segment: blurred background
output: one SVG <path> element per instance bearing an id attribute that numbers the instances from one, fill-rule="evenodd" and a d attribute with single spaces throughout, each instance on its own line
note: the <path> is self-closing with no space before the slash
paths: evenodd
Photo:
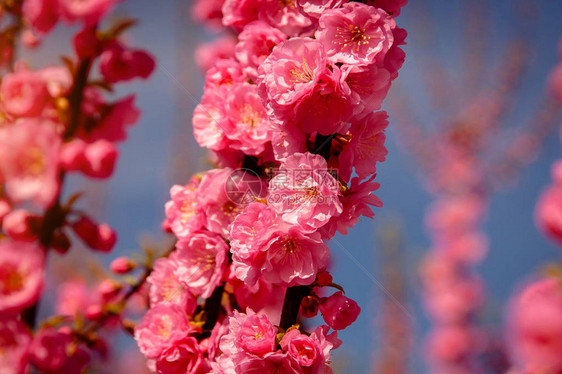
<path id="1" fill-rule="evenodd" d="M 508 141 L 520 133 L 540 131 L 539 146 L 524 151 L 523 161 L 496 180 L 483 228 L 490 240 L 490 252 L 478 269 L 487 285 L 487 301 L 479 318 L 482 325 L 502 331 L 506 302 L 519 284 L 535 274 L 549 261 L 559 260 L 560 252 L 537 229 L 533 220 L 533 211 L 541 190 L 550 183 L 550 164 L 561 156 L 559 133 L 560 117 L 552 113 L 545 101 L 547 76 L 558 60 L 558 43 L 562 34 L 562 1 L 465 0 L 410 1 L 396 22 L 408 31 L 405 63 L 383 107 L 390 114 L 390 126 L 387 135 L 388 158 L 378 167 L 379 196 L 385 203 L 373 220 L 363 220 L 346 236 L 337 236 L 331 243 L 334 278 L 363 309 L 359 320 L 338 335 L 345 343 L 334 354 L 334 371 L 360 373 L 425 373 L 423 336 L 428 332 L 428 321 L 421 306 L 419 265 L 430 244 L 423 222 L 424 211 L 432 200 L 421 172 L 419 155 L 412 151 L 412 127 L 426 129 L 425 147 L 431 149 L 432 133 L 439 133 L 441 124 L 466 109 L 479 92 L 493 90 L 498 86 L 506 107 L 500 119 L 502 130 L 494 144 Z M 115 15 L 140 19 L 139 25 L 127 34 L 135 44 L 151 51 L 157 59 L 157 70 L 148 82 L 134 82 L 117 94 L 136 92 L 143 117 L 121 148 L 121 156 L 115 175 L 110 181 L 97 184 L 76 177 L 69 191 L 81 188 L 89 191 L 87 202 L 97 218 L 111 224 L 120 234 L 117 250 L 101 259 L 104 265 L 116 257 L 137 252 L 140 242 L 162 238 L 160 227 L 172 184 L 185 184 L 192 173 L 210 168 L 205 152 L 200 149 L 192 136 L 191 115 L 203 92 L 203 75 L 193 60 L 196 46 L 218 37 L 194 22 L 190 15 L 190 0 L 130 0 L 120 4 Z M 59 28 L 40 50 L 23 54 L 34 68 L 58 62 L 58 53 L 68 46 L 68 29 Z M 121 351 L 137 349 L 132 338 L 123 336 L 119 341 Z M 389 357 L 400 357 L 398 369 L 383 371 Z M 73 251 L 76 261 L 84 261 L 84 252 Z M 51 266 L 63 266 L 53 257 Z M 481 115 L 475 108 L 471 115 L 477 117 Z M 501 87 L 503 78 L 511 84 Z"/>

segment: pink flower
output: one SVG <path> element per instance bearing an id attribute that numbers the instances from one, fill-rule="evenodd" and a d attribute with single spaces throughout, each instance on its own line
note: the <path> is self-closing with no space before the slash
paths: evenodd
<path id="1" fill-rule="evenodd" d="M 127 139 L 127 127 L 135 124 L 140 116 L 140 111 L 135 105 L 135 95 L 130 95 L 110 105 L 102 105 L 98 110 L 103 111 L 104 115 L 102 119 L 96 125 L 96 126 L 85 134 L 79 134 L 89 142 L 91 142 L 102 139 L 112 142 L 119 142 Z M 83 106 L 89 105 L 86 101 Z M 83 109 L 86 113 L 88 110 L 84 108 Z M 92 115 L 98 115 L 96 113 Z"/>
<path id="2" fill-rule="evenodd" d="M 273 124 L 272 147 L 276 160 L 283 162 L 285 161 L 287 157 L 296 153 L 303 153 L 308 152 L 306 135 L 299 130 L 294 130 L 287 126 L 280 126 L 277 124 Z"/>
<path id="3" fill-rule="evenodd" d="M 322 369 L 329 371 L 332 370 L 327 367 L 331 361 L 330 352 L 333 350 L 338 348 L 343 342 L 337 338 L 337 331 L 327 334 L 330 328 L 326 325 L 322 325 L 317 327 L 315 331 L 310 335 L 311 340 L 314 342 L 319 349 L 321 356 L 324 359 L 318 362 L 322 365 L 317 369 Z M 324 373 L 324 371 L 320 370 L 318 373 Z"/>
<path id="4" fill-rule="evenodd" d="M 229 318 L 229 328 L 228 333 L 221 338 L 220 347 L 224 354 L 235 358 L 235 361 L 239 361 L 241 357 L 244 357 L 249 354 L 261 357 L 271 352 L 275 351 L 277 329 L 272 324 L 264 314 L 256 314 L 252 309 L 247 309 L 245 314 L 234 310 L 232 315 Z"/>
<path id="5" fill-rule="evenodd" d="M 175 342 L 175 344 L 163 350 L 156 362 L 156 369 L 157 373 L 168 374 L 204 374 L 209 372 L 208 368 L 203 356 L 203 353 L 200 349 L 198 341 L 193 337 L 186 337 L 183 339 Z"/>
<path id="6" fill-rule="evenodd" d="M 86 25 L 91 26 L 95 24 L 106 14 L 116 1 L 117 0 L 83 0 L 79 1 L 73 0 L 58 0 L 63 18 L 70 22 L 73 22 L 79 20 L 85 23 Z"/>
<path id="7" fill-rule="evenodd" d="M 58 16 L 59 0 L 24 0 L 22 8 L 22 12 L 24 17 L 33 28 L 37 32 L 44 34 L 48 33 L 54 26 L 58 20 Z"/>
<path id="8" fill-rule="evenodd" d="M 383 203 L 376 195 L 371 193 L 380 187 L 380 184 L 372 181 L 377 175 L 373 175 L 371 178 L 362 183 L 358 177 L 353 178 L 349 186 L 345 191 L 340 199 L 343 207 L 342 213 L 336 217 L 332 217 L 328 223 L 321 229 L 322 237 L 327 238 L 334 236 L 336 231 L 344 235 L 348 235 L 348 229 L 353 227 L 361 216 L 373 218 L 374 216 L 371 206 L 378 207 L 382 207 Z"/>
<path id="9" fill-rule="evenodd" d="M 208 172 L 203 176 L 199 189 L 205 193 L 201 195 L 199 200 L 201 208 L 205 216 L 205 227 L 211 231 L 219 234 L 228 239 L 230 230 L 229 226 L 239 212 L 243 209 L 243 205 L 239 204 L 231 198 L 227 192 L 225 187 L 233 174 L 233 170 L 229 168 L 215 169 Z"/>
<path id="10" fill-rule="evenodd" d="M 196 0 L 193 5 L 191 9 L 191 14 L 194 20 L 201 23 L 209 24 L 217 28 L 220 28 L 223 15 L 221 10 L 225 0 Z"/>
<path id="11" fill-rule="evenodd" d="M 4 374 L 24 374 L 26 371 L 29 346 L 31 342 L 31 337 L 25 325 L 13 317 L 0 314 L 0 372 Z"/>
<path id="12" fill-rule="evenodd" d="M 44 327 L 37 332 L 30 347 L 30 358 L 34 365 L 44 371 L 56 371 L 61 369 L 66 363 L 68 359 L 67 350 L 72 342 L 72 338 L 71 334 L 63 329 L 57 330 L 51 327 Z"/>
<path id="13" fill-rule="evenodd" d="M 248 84 L 236 84 L 230 92 L 226 100 L 226 115 L 228 119 L 228 130 L 226 134 L 231 141 L 230 148 L 241 150 L 246 154 L 256 156 L 264 152 L 266 144 L 271 141 L 272 133 L 272 128 L 269 118 L 257 92 L 256 86 Z"/>
<path id="14" fill-rule="evenodd" d="M 309 336 L 300 333 L 299 329 L 292 329 L 283 336 L 280 343 L 281 347 L 302 367 L 310 367 L 316 362 L 320 353 L 314 341 Z"/>
<path id="15" fill-rule="evenodd" d="M 344 296 L 340 290 L 330 297 L 322 299 L 319 307 L 325 322 L 332 328 L 335 330 L 341 330 L 346 328 L 356 320 L 361 310 L 355 301 Z"/>
<path id="16" fill-rule="evenodd" d="M 201 70 L 206 71 L 212 67 L 213 67 L 216 61 L 223 59 L 229 59 L 234 57 L 234 51 L 236 43 L 236 38 L 228 35 L 205 44 L 199 45 L 195 51 L 195 61 Z M 237 4 L 240 0 L 235 0 Z"/>
<path id="17" fill-rule="evenodd" d="M 340 215 L 343 208 L 339 198 L 339 186 L 337 181 L 329 172 L 327 164 L 323 157 L 309 153 L 298 153 L 288 157 L 282 165 L 277 174 L 270 182 L 270 188 L 268 202 L 283 219 L 284 221 L 299 225 L 307 232 L 312 232 L 326 224 L 331 218 Z"/>
<path id="18" fill-rule="evenodd" d="M 21 121 L 16 124 L 0 129 L 0 175 L 4 177 L 6 193 L 13 201 L 18 202 L 26 200 L 32 200 L 40 206 L 48 206 L 53 200 L 57 194 L 59 185 L 58 176 L 58 154 L 61 141 L 60 137 L 55 133 L 54 126 L 51 122 L 30 119 Z"/>
<path id="19" fill-rule="evenodd" d="M 238 42 L 235 48 L 235 53 L 236 59 L 240 62 L 249 78 L 255 80 L 258 75 L 258 67 L 262 64 L 272 51 L 276 45 L 286 40 L 287 36 L 276 28 L 270 26 L 262 21 L 257 21 L 247 24 L 238 36 Z"/>
<path id="20" fill-rule="evenodd" d="M 249 374 L 275 373 L 292 374 L 302 374 L 303 372 L 297 363 L 289 356 L 285 353 L 279 352 L 272 352 L 263 357 L 248 356 L 239 363 L 238 369 L 240 373 Z"/>
<path id="21" fill-rule="evenodd" d="M 199 145 L 215 151 L 219 151 L 225 149 L 229 144 L 229 140 L 227 137 L 228 126 L 224 99 L 230 92 L 223 88 L 218 87 L 210 89 L 206 89 L 199 105 L 195 108 L 193 116 L 193 126 L 194 136 Z"/>
<path id="22" fill-rule="evenodd" d="M 541 195 L 536 207 L 535 218 L 537 224 L 549 237 L 557 242 L 557 243 L 562 244 L 562 186 L 554 185 L 546 189 Z"/>
<path id="23" fill-rule="evenodd" d="M 296 4 L 300 12 L 317 22 L 320 17 L 326 10 L 335 8 L 339 8 L 342 4 L 347 2 L 349 0 L 296 0 Z"/>
<path id="24" fill-rule="evenodd" d="M 558 373 L 562 368 L 562 325 L 562 290 L 560 280 L 555 278 L 547 278 L 535 282 L 525 287 L 514 299 L 510 308 L 510 329 L 511 355 L 517 366 L 531 373 L 546 372 Z"/>
<path id="25" fill-rule="evenodd" d="M 84 156 L 84 162 L 82 170 L 88 176 L 95 178 L 109 178 L 113 173 L 118 155 L 118 151 L 114 143 L 101 139 L 86 146 L 83 156 Z"/>
<path id="26" fill-rule="evenodd" d="M 221 86 L 226 85 L 226 86 L 238 83 L 246 82 L 247 80 L 242 71 L 240 64 L 233 59 L 218 59 L 211 68 L 207 70 L 205 77 L 205 90 L 209 90 Z"/>
<path id="27" fill-rule="evenodd" d="M 0 92 L 2 99 L 2 105 L 4 109 L 8 114 L 19 117 L 31 117 L 39 115 L 46 106 L 49 96 L 46 84 L 40 73 L 23 68 L 14 73 L 8 73 L 2 80 L 0 88 Z"/>
<path id="28" fill-rule="evenodd" d="M 73 42 L 74 48 L 78 57 L 81 59 L 93 58 L 98 56 L 102 52 L 103 48 L 103 44 L 98 35 L 96 28 L 92 27 L 87 27 L 75 35 Z"/>
<path id="29" fill-rule="evenodd" d="M 78 237 L 84 241 L 91 249 L 103 252 L 111 252 L 117 241 L 117 233 L 108 225 L 104 223 L 98 224 L 88 217 L 85 216 L 80 218 L 72 224 L 72 228 Z"/>
<path id="30" fill-rule="evenodd" d="M 258 15 L 258 0 L 225 0 L 224 4 L 222 8 L 223 18 L 222 22 L 224 26 L 232 26 L 236 30 L 242 30 L 243 27 L 251 22 L 256 20 Z"/>
<path id="31" fill-rule="evenodd" d="M 178 266 L 174 271 L 174 275 L 188 290 L 196 295 L 206 298 L 210 297 L 214 290 L 222 282 L 228 263 L 227 255 L 228 251 L 228 247 L 224 240 L 218 235 L 211 232 L 201 231 L 179 240 L 176 245 Z"/>
<path id="32" fill-rule="evenodd" d="M 177 252 L 173 252 L 168 258 L 160 258 L 154 264 L 154 269 L 146 281 L 150 286 L 149 294 L 151 306 L 164 302 L 176 304 L 182 307 L 188 314 L 192 314 L 195 310 L 197 306 L 197 298 L 190 292 L 186 288 L 175 273 L 181 267 L 178 257 Z"/>
<path id="33" fill-rule="evenodd" d="M 121 81 L 126 81 L 137 77 L 145 79 L 151 75 L 155 67 L 155 62 L 153 57 L 145 51 L 128 49 L 123 45 L 115 42 L 104 48 L 104 52 L 100 55 L 100 59 L 99 63 L 100 71 L 106 81 L 110 83 L 115 83 Z"/>
<path id="34" fill-rule="evenodd" d="M 474 331 L 467 326 L 459 325 L 451 325 L 449 326 L 444 326 L 432 332 L 428 339 L 427 353 L 431 361 L 450 364 L 462 362 L 465 357 L 466 359 L 467 354 L 475 350 L 475 346 L 478 341 Z"/>
<path id="35" fill-rule="evenodd" d="M 394 40 L 392 31 L 396 26 L 395 21 L 385 12 L 377 8 L 356 2 L 344 4 L 341 8 L 326 10 L 319 19 L 319 28 L 316 32 L 316 38 L 322 43 L 331 62 L 365 65 L 383 61 L 385 55 L 392 45 Z"/>
<path id="36" fill-rule="evenodd" d="M 58 293 L 55 305 L 56 314 L 60 315 L 73 317 L 78 313 L 83 312 L 87 307 L 90 301 L 90 297 L 89 296 L 90 292 L 83 280 L 68 280 L 58 286 Z"/>
<path id="37" fill-rule="evenodd" d="M 38 298 L 43 286 L 44 264 L 44 250 L 35 244 L 4 239 L 0 243 L 0 312 L 16 312 L 34 304 Z"/>
<path id="38" fill-rule="evenodd" d="M 353 124 L 350 130 L 351 140 L 340 155 L 340 171 L 344 180 L 348 180 L 351 174 L 351 167 L 354 167 L 358 177 L 362 180 L 370 176 L 376 172 L 376 163 L 384 161 L 388 152 L 385 146 L 386 137 L 384 132 L 388 124 L 387 116 L 386 112 L 376 112 L 368 115 L 363 119 Z"/>
<path id="39" fill-rule="evenodd" d="M 368 0 L 366 3 L 372 6 L 383 9 L 386 12 L 393 17 L 396 17 L 400 15 L 401 7 L 404 7 L 408 2 L 408 0 Z"/>
<path id="40" fill-rule="evenodd" d="M 112 271 L 117 274 L 127 274 L 136 267 L 136 263 L 127 257 L 122 256 L 115 259 L 111 262 L 110 267 L 111 271 Z M 153 273 L 150 274 L 154 274 L 154 271 Z"/>
<path id="41" fill-rule="evenodd" d="M 376 63 L 367 66 L 347 65 L 342 66 L 342 72 L 341 79 L 342 89 L 345 95 L 349 96 L 351 101 L 354 106 L 354 114 L 359 117 L 369 114 L 375 110 L 379 110 L 383 101 L 387 95 L 391 83 L 390 78 L 390 74 L 386 69 L 377 67 Z"/>
<path id="42" fill-rule="evenodd" d="M 179 238 L 185 237 L 202 228 L 203 222 L 203 217 L 202 213 L 198 207 L 197 192 L 199 184 L 201 180 L 201 176 L 194 176 L 186 186 L 174 185 L 170 190 L 171 200 L 166 203 L 165 208 L 167 220 L 173 233 Z"/>
<path id="43" fill-rule="evenodd" d="M 34 241 L 37 239 L 42 223 L 41 217 L 34 215 L 27 211 L 22 209 L 16 209 L 4 216 L 2 222 L 2 230 L 14 240 L 30 242 Z"/>
<path id="44" fill-rule="evenodd" d="M 289 36 L 297 36 L 305 34 L 312 31 L 313 26 L 311 20 L 299 12 L 299 11 L 296 5 L 296 0 L 285 0 L 281 1 L 277 0 L 264 0 L 259 3 L 258 18 L 268 23 L 272 26 L 280 30 Z"/>
<path id="45" fill-rule="evenodd" d="M 383 62 L 383 65 L 386 70 L 390 72 L 391 80 L 396 79 L 398 75 L 398 71 L 402 66 L 405 60 L 405 53 L 400 47 L 400 45 L 404 45 L 407 34 L 406 30 L 398 27 L 393 30 L 393 37 L 394 39 L 393 44 L 388 51 Z"/>
<path id="46" fill-rule="evenodd" d="M 142 353 L 149 359 L 158 359 L 165 351 L 178 346 L 193 330 L 189 323 L 187 315 L 184 309 L 176 304 L 165 303 L 161 303 L 149 309 L 143 318 L 142 322 L 137 325 L 134 333 L 135 339 Z"/>

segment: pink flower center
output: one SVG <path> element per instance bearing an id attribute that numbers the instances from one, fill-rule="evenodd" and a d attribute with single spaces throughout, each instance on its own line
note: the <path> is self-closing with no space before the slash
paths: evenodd
<path id="1" fill-rule="evenodd" d="M 295 6 L 295 0 L 279 0 L 279 2 L 281 6 L 294 8 Z"/>
<path id="2" fill-rule="evenodd" d="M 241 112 L 240 116 L 241 122 L 246 124 L 252 129 L 256 127 L 261 119 L 258 113 L 254 110 L 252 106 L 248 104 L 245 104 L 244 107 Z"/>
<path id="3" fill-rule="evenodd" d="M 22 171 L 29 175 L 33 176 L 37 176 L 43 173 L 45 169 L 46 164 L 44 155 L 41 149 L 37 147 L 30 147 L 26 152 L 22 154 L 19 160 L 19 165 Z"/>
<path id="4" fill-rule="evenodd" d="M 305 58 L 299 68 L 298 66 L 290 69 L 291 81 L 292 84 L 301 83 L 306 83 L 312 81 L 314 77 L 313 71 L 310 68 Z"/>
<path id="5" fill-rule="evenodd" d="M 365 45 L 370 43 L 371 37 L 366 35 L 364 30 L 360 26 L 355 26 L 351 23 L 344 27 L 340 26 L 336 27 L 335 35 L 335 39 L 333 43 L 340 46 L 342 50 L 351 45 L 353 49 L 358 50 L 363 43 Z"/>
<path id="6" fill-rule="evenodd" d="M 157 324 L 156 329 L 159 335 L 160 335 L 166 338 L 170 337 L 172 329 L 174 328 L 174 326 L 173 322 L 169 316 L 165 315 L 160 317 L 160 319 Z"/>
<path id="7" fill-rule="evenodd" d="M 3 266 L 0 270 L 0 294 L 5 295 L 9 295 L 22 289 L 24 284 L 24 276 L 18 270 L 14 265 L 9 264 Z"/>
<path id="8" fill-rule="evenodd" d="M 294 240 L 287 238 L 284 243 L 283 248 L 285 251 L 291 253 L 291 254 L 299 250 L 300 248 L 300 247 Z"/>

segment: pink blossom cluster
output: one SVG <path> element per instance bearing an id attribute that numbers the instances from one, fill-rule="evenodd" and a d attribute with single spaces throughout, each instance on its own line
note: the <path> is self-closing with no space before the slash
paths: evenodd
<path id="1" fill-rule="evenodd" d="M 177 237 L 176 249 L 169 256 L 158 260 L 149 279 L 151 308 L 135 330 L 135 338 L 150 367 L 158 373 L 248 373 L 253 372 L 330 373 L 330 351 L 341 345 L 336 334 L 358 319 L 359 305 L 339 291 L 327 297 L 320 296 L 325 287 L 338 287 L 327 270 L 331 254 L 326 242 L 338 232 L 346 234 L 361 216 L 374 217 L 372 207 L 383 205 L 373 193 L 379 187 L 375 180 L 377 163 L 386 160 L 385 130 L 388 125 L 386 112 L 378 111 L 405 58 L 400 46 L 407 35 L 385 8 L 397 15 L 405 0 L 365 3 L 342 1 L 197 1 L 193 9 L 195 17 L 214 27 L 226 26 L 237 35 L 218 41 L 199 52 L 198 59 L 205 70 L 205 92 L 193 115 L 194 137 L 201 146 L 209 149 L 218 168 L 195 175 L 185 186 L 173 185 L 163 227 Z M 326 324 L 307 333 L 299 321 L 321 314 Z"/>
<path id="2" fill-rule="evenodd" d="M 103 30 L 98 26 L 116 0 L 67 1 L 63 0 L 26 0 L 16 3 L 18 8 L 13 10 L 21 19 L 22 33 L 37 33 L 44 37 L 60 19 L 84 26 L 73 37 L 74 55 L 64 58 L 65 64 L 34 70 L 23 61 L 16 62 L 11 71 L 3 76 L 0 85 L 0 304 L 0 373 L 27 373 L 31 364 L 41 372 L 72 373 L 79 372 L 89 360 L 88 350 L 78 345 L 76 335 L 69 324 L 48 324 L 34 332 L 37 306 L 43 292 L 47 258 L 51 249 L 63 254 L 70 249 L 73 235 L 78 238 L 91 250 L 110 252 L 117 240 L 116 232 L 107 224 L 98 222 L 74 206 L 81 194 L 74 194 L 63 201 L 63 184 L 70 173 L 79 173 L 91 178 L 104 179 L 112 176 L 119 153 L 116 145 L 126 139 L 128 127 L 135 124 L 140 114 L 134 103 L 135 97 L 130 96 L 111 102 L 105 97 L 116 82 L 148 77 L 154 68 L 154 59 L 146 52 L 129 48 L 120 39 L 120 34 L 130 26 L 130 22 L 124 22 Z M 101 313 L 104 304 L 100 301 L 96 314 L 93 309 L 85 313 L 94 319 Z M 100 284 L 105 297 L 112 293 L 111 283 Z M 94 67 L 98 68 L 100 76 L 94 76 Z"/>

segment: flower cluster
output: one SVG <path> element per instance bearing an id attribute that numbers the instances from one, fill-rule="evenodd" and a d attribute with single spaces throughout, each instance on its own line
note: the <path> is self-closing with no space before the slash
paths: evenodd
<path id="1" fill-rule="evenodd" d="M 73 38 L 74 55 L 62 58 L 66 64 L 35 70 L 22 61 L 16 62 L 2 78 L 0 88 L 0 316 L 1 335 L 0 344 L 0 371 L 4 373 L 24 373 L 30 363 L 42 372 L 78 372 L 88 361 L 89 353 L 75 344 L 77 339 L 71 327 L 49 324 L 31 335 L 28 328 L 34 329 L 38 302 L 42 293 L 46 262 L 50 249 L 64 254 L 71 246 L 71 238 L 73 234 L 94 251 L 109 252 L 114 246 L 118 236 L 108 224 L 98 222 L 74 207 L 81 194 L 74 194 L 63 201 L 63 184 L 70 173 L 80 173 L 91 178 L 104 179 L 112 176 L 118 156 L 117 144 L 126 139 L 127 128 L 136 122 L 140 114 L 134 103 L 134 95 L 110 102 L 104 92 L 112 92 L 114 83 L 149 76 L 154 68 L 154 60 L 147 52 L 131 49 L 121 41 L 120 36 L 132 23 L 125 21 L 103 30 L 98 26 L 116 0 L 91 0 L 78 2 L 62 0 L 26 0 L 11 3 L 10 11 L 19 18 L 19 30 L 29 46 L 36 46 L 60 20 L 82 27 Z M 99 68 L 99 77 L 93 76 L 94 67 Z"/>
<path id="2" fill-rule="evenodd" d="M 197 1 L 193 15 L 216 28 L 221 24 L 235 32 L 237 39 L 222 39 L 197 55 L 206 73 L 204 94 L 192 117 L 195 138 L 201 146 L 210 149 L 217 168 L 194 176 L 186 185 L 172 187 L 163 227 L 177 237 L 176 249 L 169 257 L 158 260 L 149 281 L 151 308 L 135 330 L 136 340 L 150 367 L 161 373 L 241 373 L 256 372 L 329 373 L 330 351 L 341 345 L 334 330 L 343 330 L 357 319 L 360 307 L 340 291 L 328 297 L 319 296 L 323 287 L 337 287 L 327 270 L 330 254 L 326 241 L 339 232 L 345 235 L 361 216 L 373 217 L 372 207 L 383 205 L 372 193 L 380 186 L 374 181 L 377 163 L 386 160 L 385 133 L 388 122 L 386 113 L 378 110 L 403 62 L 405 31 L 396 26 L 394 17 L 406 1 L 362 2 L 332 1 Z M 299 318 L 311 318 L 320 312 L 326 324 L 309 333 L 300 326 Z"/>

